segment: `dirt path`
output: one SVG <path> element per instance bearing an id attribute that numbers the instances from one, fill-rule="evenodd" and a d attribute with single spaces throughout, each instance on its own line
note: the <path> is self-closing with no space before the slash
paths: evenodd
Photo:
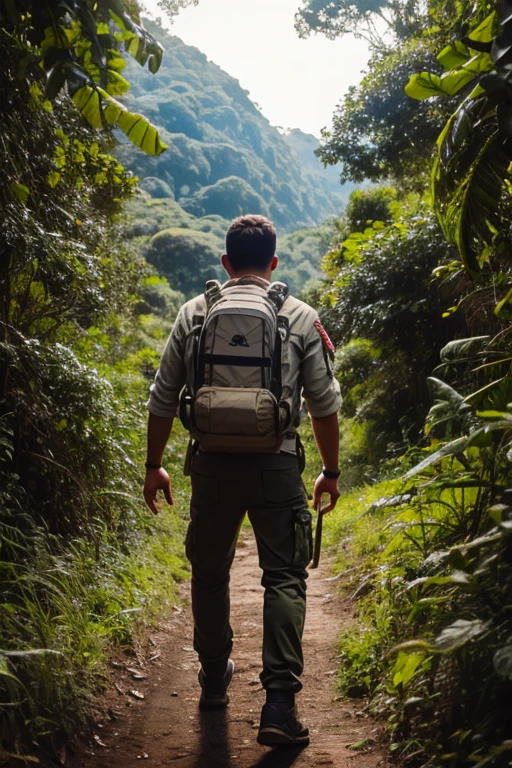
<path id="1" fill-rule="evenodd" d="M 350 622 L 350 608 L 334 597 L 335 586 L 328 578 L 326 565 L 310 572 L 308 583 L 308 608 L 304 642 L 305 660 L 304 689 L 298 698 L 300 712 L 311 733 L 311 746 L 301 751 L 296 749 L 274 751 L 258 745 L 255 740 L 264 693 L 259 682 L 261 641 L 262 590 L 254 540 L 248 532 L 239 544 L 232 573 L 232 622 L 235 635 L 234 659 L 237 669 L 229 690 L 231 703 L 225 712 L 200 713 L 198 709 L 197 660 L 191 645 L 191 620 L 188 610 L 176 611 L 173 620 L 152 636 L 154 650 L 141 670 L 147 679 L 135 681 L 128 670 L 118 670 L 116 699 L 111 702 L 110 716 L 116 718 L 96 730 L 94 746 L 85 750 L 81 757 L 66 763 L 73 768 L 130 768 L 141 765 L 186 768 L 280 768 L 314 766 L 333 766 L 343 768 L 374 768 L 382 758 L 377 749 L 357 751 L 347 748 L 366 739 L 370 745 L 378 734 L 376 725 L 357 713 L 357 708 L 346 702 L 337 701 L 334 685 L 336 639 L 342 625 Z M 135 698 L 127 692 L 134 689 L 145 695 L 144 700 Z M 130 667 L 135 668 L 140 664 L 135 660 Z"/>

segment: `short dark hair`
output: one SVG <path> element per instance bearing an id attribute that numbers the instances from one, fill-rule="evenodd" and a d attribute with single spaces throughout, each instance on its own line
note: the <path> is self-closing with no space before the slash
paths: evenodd
<path id="1" fill-rule="evenodd" d="M 251 268 L 262 272 L 268 268 L 275 254 L 277 237 L 275 228 L 272 222 L 264 216 L 258 215 L 244 215 L 234 220 L 229 227 L 226 234 L 226 252 L 230 263 L 235 272 Z"/>

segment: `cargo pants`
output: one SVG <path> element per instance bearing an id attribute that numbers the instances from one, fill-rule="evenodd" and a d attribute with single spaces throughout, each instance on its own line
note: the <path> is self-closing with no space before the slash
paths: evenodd
<path id="1" fill-rule="evenodd" d="M 186 540 L 186 551 L 192 567 L 192 605 L 194 621 L 194 647 L 206 674 L 223 674 L 231 652 L 233 635 L 229 620 L 230 608 L 229 588 L 230 570 L 241 525 L 247 512 L 255 534 L 264 590 L 263 621 L 263 669 L 260 677 L 263 688 L 298 692 L 301 688 L 300 676 L 303 670 L 302 637 L 305 619 L 307 566 L 312 554 L 311 514 L 308 510 L 297 457 L 291 454 L 218 454 L 199 451 L 194 458 L 191 474 L 192 486 L 191 517 Z"/>

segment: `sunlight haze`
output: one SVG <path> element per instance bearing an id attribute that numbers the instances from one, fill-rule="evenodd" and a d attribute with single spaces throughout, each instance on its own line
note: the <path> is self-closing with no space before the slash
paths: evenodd
<path id="1" fill-rule="evenodd" d="M 358 83 L 368 58 L 368 50 L 365 43 L 350 36 L 332 42 L 321 36 L 313 36 L 306 40 L 299 40 L 294 28 L 294 15 L 299 6 L 299 0 L 224 0 L 200 0 L 199 5 L 182 10 L 171 26 L 155 0 L 143 0 L 143 4 L 152 16 L 161 17 L 164 25 L 187 44 L 196 46 L 211 60 L 240 82 L 241 86 L 249 91 L 251 99 L 259 105 L 271 124 L 285 128 L 299 128 L 318 137 L 322 128 L 330 125 L 335 106 L 350 86 Z"/>

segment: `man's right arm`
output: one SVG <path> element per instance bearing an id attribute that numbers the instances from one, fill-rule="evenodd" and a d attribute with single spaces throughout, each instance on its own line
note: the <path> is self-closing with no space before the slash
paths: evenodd
<path id="1" fill-rule="evenodd" d="M 186 373 L 184 358 L 184 342 L 185 330 L 183 326 L 183 311 L 180 311 L 162 356 L 159 369 L 152 386 L 148 407 L 149 412 L 147 436 L 146 474 L 143 493 L 146 503 L 154 514 L 159 513 L 155 503 L 157 491 L 162 490 L 168 503 L 173 504 L 172 490 L 169 476 L 165 469 L 161 466 L 165 449 L 179 405 L 179 395 L 185 383 Z"/>
<path id="2" fill-rule="evenodd" d="M 163 491 L 165 499 L 172 506 L 174 502 L 169 475 L 162 465 L 165 448 L 172 430 L 173 419 L 162 417 L 149 413 L 147 432 L 147 443 L 146 472 L 143 493 L 147 505 L 154 514 L 158 514 L 158 509 L 156 505 L 156 497 L 159 490 Z"/>

